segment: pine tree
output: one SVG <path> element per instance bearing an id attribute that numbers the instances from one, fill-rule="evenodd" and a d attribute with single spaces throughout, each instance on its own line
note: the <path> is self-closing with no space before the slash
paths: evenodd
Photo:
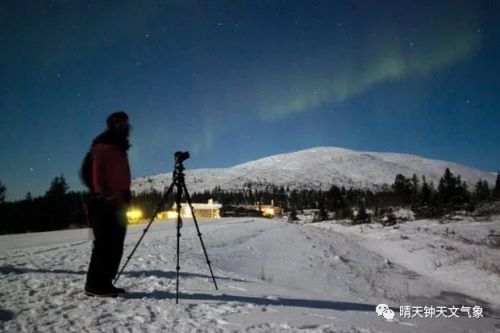
<path id="1" fill-rule="evenodd" d="M 417 205 L 418 204 L 418 200 L 420 188 L 419 180 L 416 174 L 413 174 L 411 181 L 412 187 L 411 204 L 413 207 Z"/>
<path id="2" fill-rule="evenodd" d="M 326 209 L 333 211 L 344 208 L 347 206 L 346 204 L 340 188 L 334 185 L 332 185 L 325 195 L 326 195 Z"/>
<path id="3" fill-rule="evenodd" d="M 51 183 L 49 190 L 46 192 L 45 196 L 49 198 L 52 197 L 56 197 L 60 198 L 64 196 L 67 192 L 69 188 L 63 175 L 59 176 L 61 177 L 55 177 Z"/>
<path id="4" fill-rule="evenodd" d="M 407 178 L 403 175 L 401 174 L 397 174 L 395 178 L 394 184 L 392 186 L 392 190 L 393 190 L 398 202 L 402 203 L 403 204 L 408 204 L 410 203 L 413 191 L 413 186 L 411 180 L 412 179 Z"/>
<path id="5" fill-rule="evenodd" d="M 354 224 L 358 224 L 371 222 L 370 221 L 370 216 L 367 214 L 365 201 L 363 198 L 360 202 L 359 208 L 358 212 L 353 221 Z"/>
<path id="6" fill-rule="evenodd" d="M 441 198 L 444 203 L 449 203 L 451 200 L 453 196 L 455 190 L 457 186 L 456 184 L 456 180 L 449 168 L 446 168 L 444 175 L 441 178 L 439 182 L 438 188 L 438 192 Z"/>
<path id="7" fill-rule="evenodd" d="M 468 192 L 467 185 L 464 181 L 461 180 L 461 176 L 459 175 L 455 177 L 447 167 L 444 174 L 441 178 L 439 182 L 438 189 L 439 199 L 442 204 L 449 206 L 449 208 L 464 208 L 459 206 L 470 202 L 470 193 Z"/>
<path id="8" fill-rule="evenodd" d="M 249 186 L 249 189 L 246 196 L 246 204 L 251 204 L 251 205 L 255 204 L 255 200 L 256 201 L 252 190 L 251 187 L 251 183 Z"/>
<path id="9" fill-rule="evenodd" d="M 452 203 L 452 202 L 458 193 L 458 189 L 460 185 L 460 180 L 455 177 L 448 167 L 446 169 L 443 175 L 440 179 L 438 186 L 438 191 L 441 201 L 445 204 Z"/>
<path id="10" fill-rule="evenodd" d="M 297 190 L 292 190 L 292 191 L 290 194 L 288 202 L 288 207 L 291 207 L 291 209 L 297 209 L 298 205 L 299 205 L 298 192 Z"/>
<path id="11" fill-rule="evenodd" d="M 5 202 L 6 192 L 7 189 L 6 189 L 5 185 L 0 182 L 0 204 Z"/>
<path id="12" fill-rule="evenodd" d="M 323 221 L 328 220 L 328 213 L 325 207 L 323 200 L 320 200 L 318 205 L 318 209 L 319 211 L 315 214 L 314 221 Z"/>
<path id="13" fill-rule="evenodd" d="M 68 227 L 70 213 L 69 198 L 67 195 L 68 188 L 69 188 L 63 175 L 62 175 L 53 179 L 50 186 L 43 199 L 44 206 L 40 226 L 42 230 L 37 231 L 60 230 Z"/>
<path id="14" fill-rule="evenodd" d="M 419 193 L 419 205 L 422 206 L 426 206 L 430 204 L 432 195 L 432 189 L 430 185 L 426 182 L 426 179 L 424 175 L 423 177 L 421 189 Z"/>
<path id="15" fill-rule="evenodd" d="M 297 214 L 297 210 L 295 206 L 292 206 L 291 209 L 289 217 L 290 222 L 291 221 L 297 221 L 298 219 Z"/>
<path id="16" fill-rule="evenodd" d="M 475 196 L 476 200 L 481 202 L 482 201 L 488 200 L 490 196 L 490 191 L 489 186 L 486 180 L 484 180 L 484 181 L 480 179 L 476 184 L 475 189 Z"/>
<path id="17" fill-rule="evenodd" d="M 32 201 L 33 199 L 31 192 L 27 192 L 25 196 L 24 200 L 28 201 Z"/>
<path id="18" fill-rule="evenodd" d="M 457 183 L 458 185 L 456 194 L 454 200 L 456 204 L 460 204 L 471 201 L 470 200 L 470 196 L 466 182 L 461 180 L 461 176 L 459 174 L 457 177 Z"/>
<path id="19" fill-rule="evenodd" d="M 411 182 L 412 182 L 412 188 L 414 193 L 417 193 L 420 188 L 419 185 L 419 180 L 416 174 L 413 174 Z"/>
<path id="20" fill-rule="evenodd" d="M 500 199 L 500 171 L 498 171 L 494 190 L 493 189 L 492 197 L 496 199 Z"/>

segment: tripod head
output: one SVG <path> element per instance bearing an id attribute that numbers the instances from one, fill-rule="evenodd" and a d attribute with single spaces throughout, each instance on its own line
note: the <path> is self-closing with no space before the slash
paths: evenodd
<path id="1" fill-rule="evenodd" d="M 183 151 L 178 151 L 174 153 L 175 165 L 175 169 L 179 171 L 183 171 L 184 170 L 183 161 L 184 161 L 190 157 L 190 155 L 188 151 L 182 152 Z"/>

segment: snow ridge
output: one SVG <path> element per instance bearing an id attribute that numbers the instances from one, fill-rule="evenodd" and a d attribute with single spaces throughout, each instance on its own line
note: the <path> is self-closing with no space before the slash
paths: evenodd
<path id="1" fill-rule="evenodd" d="M 471 189 L 479 179 L 487 180 L 490 185 L 495 183 L 496 174 L 451 162 L 424 158 L 416 155 L 396 153 L 365 152 L 336 147 L 317 147 L 290 153 L 280 154 L 245 163 L 228 168 L 186 170 L 186 183 L 191 193 L 211 190 L 217 186 L 227 190 L 235 190 L 242 189 L 246 183 L 259 184 L 263 186 L 271 184 L 293 188 L 314 188 L 328 189 L 331 185 L 344 186 L 348 188 L 363 188 L 375 190 L 384 184 L 392 184 L 396 175 L 402 174 L 409 178 L 414 174 L 420 177 L 425 176 L 428 182 L 432 181 L 436 185 L 447 167 L 457 176 L 458 173 Z M 132 189 L 136 194 L 153 190 L 161 191 L 170 184 L 172 176 L 170 172 L 151 176 L 137 178 L 133 180 Z"/>

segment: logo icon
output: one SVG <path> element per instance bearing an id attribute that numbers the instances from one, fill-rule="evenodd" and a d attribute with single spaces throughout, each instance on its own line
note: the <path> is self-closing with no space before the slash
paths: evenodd
<path id="1" fill-rule="evenodd" d="M 382 316 L 386 319 L 388 320 L 392 320 L 394 318 L 395 314 L 393 310 L 391 310 L 387 304 L 379 304 L 378 306 L 377 304 L 375 311 L 376 309 L 377 316 Z"/>
<path id="2" fill-rule="evenodd" d="M 382 316 L 384 312 L 384 311 L 389 310 L 389 309 L 388 305 L 384 304 L 378 304 L 376 308 L 376 312 L 378 316 Z"/>
<path id="3" fill-rule="evenodd" d="M 393 319 L 395 315 L 394 311 L 390 309 L 387 310 L 383 312 L 383 317 L 388 320 L 393 320 Z"/>

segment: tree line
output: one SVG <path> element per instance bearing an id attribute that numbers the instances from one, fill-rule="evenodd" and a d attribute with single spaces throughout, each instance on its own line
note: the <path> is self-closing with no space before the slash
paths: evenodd
<path id="1" fill-rule="evenodd" d="M 63 175 L 54 178 L 45 194 L 38 197 L 33 197 L 29 191 L 23 200 L 12 202 L 5 202 L 5 196 L 7 189 L 4 185 L 0 183 L 0 234 L 10 233 L 37 232 L 82 227 L 87 226 L 85 214 L 82 203 L 88 198 L 89 194 L 84 192 L 71 192 Z"/>
<path id="2" fill-rule="evenodd" d="M 455 176 L 447 167 L 437 186 L 432 182 L 427 181 L 425 176 L 419 177 L 415 174 L 411 177 L 406 177 L 401 174 L 396 175 L 394 183 L 390 185 L 385 185 L 376 190 L 346 188 L 333 185 L 327 190 L 311 189 L 292 189 L 288 187 L 269 184 L 248 183 L 244 184 L 243 189 L 231 190 L 224 190 L 219 186 L 209 190 L 192 194 L 192 202 L 207 202 L 210 198 L 223 205 L 244 205 L 269 204 L 273 202 L 275 206 L 283 207 L 284 211 L 294 215 L 298 211 L 309 209 L 319 210 L 320 218 L 326 219 L 330 212 L 335 213 L 335 218 L 343 218 L 352 217 L 352 208 L 361 208 L 382 209 L 389 206 L 410 208 L 420 217 L 438 217 L 455 210 L 462 210 L 473 211 L 477 205 L 487 201 L 500 199 L 500 173 L 498 173 L 494 187 L 490 186 L 486 180 L 480 179 L 473 188 L 469 188 L 459 175 Z M 141 194 L 138 205 L 142 207 L 153 201 L 157 202 L 162 193 L 152 192 Z"/>
<path id="3" fill-rule="evenodd" d="M 500 171 L 492 188 L 485 180 L 479 180 L 473 188 L 469 188 L 459 175 L 455 175 L 447 168 L 436 186 L 433 182 L 428 182 L 424 175 L 420 178 L 415 174 L 411 177 L 397 174 L 393 183 L 376 190 L 346 188 L 333 185 L 327 190 L 313 189 L 290 189 L 289 187 L 248 183 L 241 190 L 223 190 L 218 186 L 214 189 L 192 194 L 192 202 L 207 202 L 210 198 L 223 205 L 242 205 L 271 204 L 281 207 L 293 218 L 300 210 L 313 209 L 317 210 L 317 219 L 324 220 L 329 218 L 329 213 L 335 213 L 335 218 L 352 218 L 353 208 L 358 210 L 357 220 L 362 219 L 367 208 L 378 210 L 388 207 L 409 207 L 420 217 L 438 217 L 455 210 L 473 211 L 477 205 L 487 201 L 500 199 Z M 14 202 L 5 202 L 6 186 L 0 182 L 0 234 L 56 230 L 88 226 L 83 203 L 89 199 L 89 192 L 71 192 L 63 175 L 54 178 L 44 196 L 34 198 L 28 192 L 24 199 Z M 134 195 L 132 201 L 132 206 L 141 208 L 146 218 L 151 218 L 162 195 L 158 190 Z"/>

